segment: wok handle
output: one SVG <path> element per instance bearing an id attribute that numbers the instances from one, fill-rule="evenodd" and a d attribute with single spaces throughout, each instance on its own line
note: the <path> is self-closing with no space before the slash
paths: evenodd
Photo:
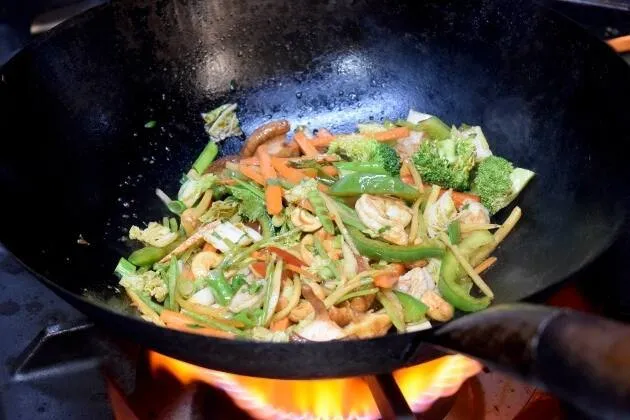
<path id="1" fill-rule="evenodd" d="M 630 414 L 630 327 L 607 319 L 574 311 L 527 304 L 502 305 L 457 319 L 437 329 L 430 339 L 434 344 L 472 356 L 497 369 L 511 373 L 548 390 L 596 418 L 622 418 Z"/>

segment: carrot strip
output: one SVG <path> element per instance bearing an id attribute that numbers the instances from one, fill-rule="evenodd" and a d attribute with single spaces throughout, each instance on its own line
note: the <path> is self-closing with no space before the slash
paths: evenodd
<path id="1" fill-rule="evenodd" d="M 234 338 L 235 336 L 234 334 L 221 330 L 208 327 L 192 327 L 184 325 L 171 324 L 167 324 L 167 328 L 189 333 L 198 334 L 212 337 L 225 338 Z"/>
<path id="2" fill-rule="evenodd" d="M 160 318 L 166 325 L 170 327 L 181 326 L 188 326 L 197 324 L 193 319 L 181 313 L 169 310 L 163 310 L 161 314 L 160 313 Z"/>
<path id="3" fill-rule="evenodd" d="M 452 191 L 452 197 L 453 201 L 457 208 L 461 207 L 466 200 L 470 200 L 478 202 L 480 201 L 480 197 L 474 194 L 455 191 Z M 448 190 L 441 190 L 444 191 L 440 193 L 440 195 L 447 191 Z"/>
<path id="4" fill-rule="evenodd" d="M 481 274 L 481 273 L 489 268 L 496 263 L 497 259 L 496 257 L 492 256 L 486 259 L 481 263 L 474 268 L 474 270 L 477 274 Z"/>
<path id="5" fill-rule="evenodd" d="M 284 178 L 290 182 L 296 184 L 300 183 L 304 179 L 308 177 L 305 174 L 299 170 L 288 166 L 285 160 L 279 159 L 280 158 L 271 157 L 271 163 L 273 167 L 279 175 L 280 177 Z"/>
<path id="6" fill-rule="evenodd" d="M 290 325 L 290 321 L 288 317 L 284 317 L 284 318 L 278 320 L 271 323 L 270 328 L 271 331 L 282 331 L 286 330 L 289 326 Z"/>
<path id="7" fill-rule="evenodd" d="M 319 129 L 317 134 L 313 140 L 311 142 L 312 145 L 319 148 L 320 147 L 326 147 L 335 139 L 334 135 L 327 130 L 325 129 Z"/>
<path id="8" fill-rule="evenodd" d="M 259 160 L 256 156 L 252 156 L 252 157 L 243 158 L 239 160 L 239 163 L 242 165 L 259 165 L 260 161 Z"/>
<path id="9" fill-rule="evenodd" d="M 333 166 L 325 166 L 321 169 L 329 176 L 334 177 L 338 175 L 338 173 L 337 169 Z"/>
<path id="10" fill-rule="evenodd" d="M 285 264 L 285 269 L 299 274 L 307 278 L 314 280 L 319 281 L 319 278 L 315 275 L 301 268 L 294 265 L 288 264 L 286 266 Z"/>
<path id="11" fill-rule="evenodd" d="M 268 213 L 275 215 L 280 214 L 283 208 L 282 201 L 282 188 L 278 185 L 270 185 L 269 181 L 278 177 L 275 170 L 271 164 L 271 159 L 268 153 L 264 149 L 259 147 L 256 152 L 260 162 L 260 168 L 262 176 L 265 181 L 265 200 Z"/>
<path id="12" fill-rule="evenodd" d="M 300 170 L 302 171 L 300 172 L 304 173 L 304 175 L 310 178 L 315 178 L 317 175 L 317 170 L 314 168 L 305 168 Z"/>
<path id="13" fill-rule="evenodd" d="M 409 175 L 402 176 L 401 179 L 405 184 L 414 185 L 415 185 L 415 183 L 413 178 L 410 173 Z"/>
<path id="14" fill-rule="evenodd" d="M 406 127 L 397 127 L 385 131 L 373 133 L 369 136 L 379 141 L 391 141 L 410 136 L 410 130 Z"/>
<path id="15" fill-rule="evenodd" d="M 399 278 L 405 271 L 405 266 L 401 264 L 392 264 L 388 267 L 392 270 L 379 275 L 373 277 L 373 282 L 375 286 L 383 288 L 392 288 Z"/>
<path id="16" fill-rule="evenodd" d="M 307 138 L 303 131 L 299 131 L 295 134 L 294 139 L 302 151 L 304 155 L 309 156 L 317 156 L 319 153 L 315 147 Z"/>
<path id="17" fill-rule="evenodd" d="M 259 171 L 254 167 L 241 164 L 239 166 L 239 170 L 242 174 L 251 179 L 255 182 L 261 185 L 265 185 L 265 181 L 263 177 Z"/>

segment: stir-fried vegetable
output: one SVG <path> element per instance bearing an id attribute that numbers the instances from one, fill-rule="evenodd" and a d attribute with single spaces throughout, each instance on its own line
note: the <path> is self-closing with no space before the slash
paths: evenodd
<path id="1" fill-rule="evenodd" d="M 474 312 L 489 306 L 495 294 L 481 276 L 498 260 L 490 255 L 521 218 L 522 212 L 517 206 L 501 226 L 490 221 L 491 214 L 510 203 L 534 173 L 514 167 L 507 160 L 494 156 L 480 127 L 450 128 L 436 117 L 411 110 L 405 121 L 359 124 L 358 133 L 335 134 L 323 129 L 313 136 L 302 126 L 291 138 L 289 121 L 271 121 L 253 132 L 240 160 L 230 159 L 212 164 L 218 153 L 217 141 L 241 134 L 234 104 L 226 104 L 203 116 L 210 140 L 184 176 L 175 200 L 159 188 L 155 192 L 171 214 L 145 226 L 132 226 L 128 235 L 138 246 L 114 268 L 121 287 L 144 319 L 167 328 L 214 337 L 274 341 L 367 338 L 385 334 L 393 327 L 400 333 L 430 328 L 429 319 L 445 323 L 453 317 L 455 309 Z"/>

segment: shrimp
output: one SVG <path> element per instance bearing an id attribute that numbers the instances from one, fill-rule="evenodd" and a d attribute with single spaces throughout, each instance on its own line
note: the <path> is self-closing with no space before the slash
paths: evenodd
<path id="1" fill-rule="evenodd" d="M 403 159 L 411 158 L 415 152 L 417 152 L 423 140 L 423 133 L 414 131 L 412 131 L 409 136 L 398 140 L 394 147 L 399 156 Z"/>
<path id="2" fill-rule="evenodd" d="M 463 204 L 462 209 L 457 217 L 460 223 L 465 224 L 490 224 L 490 219 L 489 212 L 481 203 L 471 200 L 465 200 Z"/>
<path id="3" fill-rule="evenodd" d="M 398 278 L 395 289 L 408 294 L 420 300 L 425 293 L 429 291 L 434 291 L 436 288 L 436 284 L 429 271 L 425 268 L 414 268 Z"/>
<path id="4" fill-rule="evenodd" d="M 402 200 L 386 197 L 381 197 L 367 194 L 363 194 L 357 201 L 355 206 L 359 219 L 369 228 L 377 232 L 382 232 L 381 235 L 384 240 L 399 245 L 408 245 L 408 235 L 404 228 L 410 223 L 412 216 L 412 210 L 406 206 Z"/>
<path id="5" fill-rule="evenodd" d="M 206 277 L 211 269 L 217 267 L 221 262 L 223 258 L 222 256 L 212 251 L 204 251 L 195 255 L 191 263 L 191 269 L 193 274 L 195 278 L 201 278 Z"/>

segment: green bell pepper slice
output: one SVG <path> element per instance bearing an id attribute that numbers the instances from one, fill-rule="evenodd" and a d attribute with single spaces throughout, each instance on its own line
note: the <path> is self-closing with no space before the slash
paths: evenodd
<path id="1" fill-rule="evenodd" d="M 424 259 L 431 258 L 441 258 L 444 254 L 444 249 L 437 246 L 429 245 L 420 245 L 406 246 L 394 245 L 370 238 L 365 235 L 354 227 L 348 226 L 348 231 L 356 247 L 360 254 L 374 260 L 384 260 L 390 262 L 413 262 Z"/>
<path id="2" fill-rule="evenodd" d="M 486 308 L 491 304 L 491 299 L 487 296 L 478 298 L 470 295 L 473 283 L 469 278 L 465 277 L 465 272 L 451 251 L 447 251 L 442 260 L 438 283 L 438 288 L 443 298 L 453 305 L 457 309 L 467 312 L 475 312 Z M 463 240 L 458 247 L 461 253 L 468 259 L 477 250 L 492 243 L 494 239 L 493 235 L 487 231 L 475 231 Z"/>
<path id="3" fill-rule="evenodd" d="M 420 196 L 420 192 L 416 189 L 404 183 L 398 178 L 382 174 L 367 174 L 358 172 L 346 176 L 340 179 L 331 186 L 329 194 L 333 196 L 354 196 L 363 194 L 386 195 L 395 196 L 410 201 L 415 200 Z"/>
<path id="4" fill-rule="evenodd" d="M 426 305 L 414 297 L 406 293 L 400 291 L 394 290 L 393 292 L 397 297 L 403 309 L 404 318 L 406 323 L 413 323 L 418 322 L 425 318 L 425 315 L 428 309 Z"/>

